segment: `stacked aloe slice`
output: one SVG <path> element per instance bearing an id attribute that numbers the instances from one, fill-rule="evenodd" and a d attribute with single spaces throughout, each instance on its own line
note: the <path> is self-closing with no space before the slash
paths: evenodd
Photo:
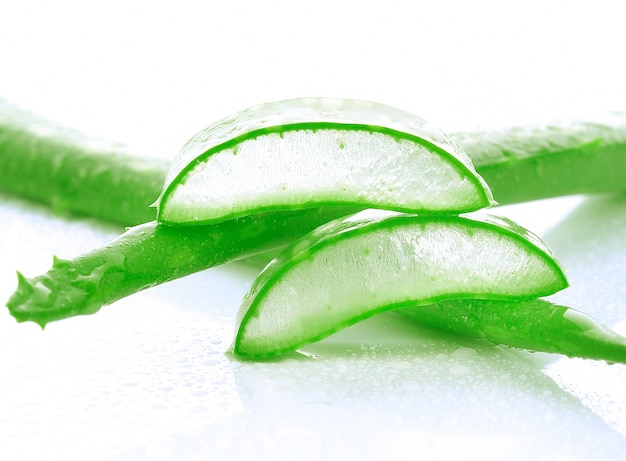
<path id="1" fill-rule="evenodd" d="M 508 300 L 530 299 L 553 293 L 567 286 L 565 276 L 548 249 L 533 235 L 513 223 L 487 215 L 465 214 L 494 204 L 491 192 L 461 148 L 445 134 L 420 118 L 387 106 L 362 101 L 325 99 L 299 99 L 258 106 L 212 126 L 195 136 L 174 161 L 158 204 L 158 220 L 172 226 L 215 222 L 268 211 L 352 205 L 366 210 L 323 225 L 292 244 L 262 272 L 245 299 L 238 316 L 238 330 L 233 347 L 235 354 L 248 357 L 266 357 L 295 349 L 381 311 L 428 304 L 445 299 L 468 298 Z"/>

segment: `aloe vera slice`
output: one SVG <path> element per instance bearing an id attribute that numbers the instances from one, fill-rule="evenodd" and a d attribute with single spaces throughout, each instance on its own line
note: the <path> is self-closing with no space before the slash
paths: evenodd
<path id="1" fill-rule="evenodd" d="M 420 212 L 440 211 L 457 213 L 476 210 L 494 204 L 489 188 L 475 170 L 469 158 L 451 138 L 421 118 L 386 105 L 356 100 L 309 98 L 273 102 L 257 106 L 220 121 L 195 135 L 174 159 L 157 203 L 157 221 L 171 225 L 213 223 L 266 211 L 342 205 Z"/>
<path id="2" fill-rule="evenodd" d="M 238 328 L 233 347 L 234 354 L 252 358 L 262 358 L 293 350 L 307 343 L 321 339 L 345 327 L 379 312 L 454 298 L 527 299 L 551 294 L 568 286 L 565 275 L 550 252 L 537 237 L 506 219 L 477 214 L 460 216 L 424 216 L 379 210 L 366 210 L 354 215 L 327 223 L 293 244 L 261 273 L 246 296 L 237 317 Z"/>

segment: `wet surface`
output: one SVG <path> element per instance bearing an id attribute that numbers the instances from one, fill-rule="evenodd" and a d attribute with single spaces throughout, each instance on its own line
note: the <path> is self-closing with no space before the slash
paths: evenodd
<path id="1" fill-rule="evenodd" d="M 626 395 L 623 390 L 624 367 L 507 349 L 421 328 L 391 313 L 375 317 L 295 353 L 267 362 L 240 362 L 226 353 L 232 339 L 235 313 L 257 270 L 241 264 L 214 269 L 129 297 L 93 315 L 50 324 L 43 333 L 35 324 L 16 324 L 6 311 L 0 313 L 1 426 L 5 449 L 33 457 L 44 452 L 119 459 L 162 459 L 168 454 L 194 460 L 199 453 L 243 458 L 260 454 L 280 459 L 311 451 L 311 457 L 352 453 L 369 460 L 392 452 L 399 460 L 415 452 L 443 460 L 460 446 L 487 459 L 516 458 L 512 448 L 524 444 L 520 458 L 535 457 L 582 459 L 592 456 L 614 459 L 626 448 Z M 572 286 L 553 298 L 591 314 L 598 320 L 626 334 L 624 297 L 626 248 L 620 230 L 625 224 L 623 198 L 601 197 L 581 201 L 573 199 L 505 208 L 498 210 L 542 235 L 566 269 Z M 16 268 L 31 275 L 48 267 L 53 252 L 65 259 L 109 240 L 117 230 L 88 221 L 55 217 L 39 206 L 7 198 L 0 207 L 2 230 L 1 298 L 6 299 L 15 285 L 13 272 Z M 550 212 L 555 206 L 563 210 L 564 219 Z"/>

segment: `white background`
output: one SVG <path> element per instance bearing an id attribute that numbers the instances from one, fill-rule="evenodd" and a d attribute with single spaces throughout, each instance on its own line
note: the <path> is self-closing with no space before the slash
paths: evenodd
<path id="1" fill-rule="evenodd" d="M 483 459 L 615 459 L 626 450 L 625 367 L 520 352 L 420 330 L 389 315 L 373 319 L 310 348 L 317 360 L 293 359 L 261 364 L 233 362 L 223 355 L 232 335 L 232 319 L 255 271 L 237 266 L 214 270 L 120 301 L 94 316 L 53 324 L 43 333 L 32 325 L 17 325 L 6 312 L 0 312 L 0 459 L 169 459 L 243 458 L 326 459 L 358 456 L 362 459 L 449 459 L 479 456 Z M 99 2 L 4 1 L 0 9 L 0 98 L 98 136 L 126 142 L 139 154 L 171 158 L 186 140 L 205 125 L 242 108 L 271 100 L 302 96 L 326 96 L 371 99 L 419 114 L 447 131 L 536 122 L 626 108 L 623 11 L 618 2 L 359 1 Z M 568 270 L 572 287 L 560 296 L 625 334 L 626 254 L 623 236 L 626 206 L 620 198 L 572 198 L 501 210 L 543 236 Z M 113 238 L 121 229 L 84 220 L 55 217 L 45 208 L 2 195 L 0 206 L 0 297 L 4 301 L 14 289 L 16 268 L 31 276 L 47 269 L 53 255 L 71 257 Z"/>

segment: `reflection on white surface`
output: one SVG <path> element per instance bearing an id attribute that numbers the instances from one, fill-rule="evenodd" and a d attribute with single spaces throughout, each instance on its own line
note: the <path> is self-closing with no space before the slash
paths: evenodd
<path id="1" fill-rule="evenodd" d="M 190 422 L 211 420 L 240 411 L 241 407 L 232 384 L 233 380 L 228 363 L 221 352 L 222 336 L 226 341 L 230 331 L 210 322 L 176 316 L 155 302 L 148 312 L 135 312 L 145 318 L 136 322 L 125 316 L 125 325 L 119 325 L 103 313 L 101 322 L 76 330 L 77 324 L 52 329 L 45 333 L 20 331 L 4 332 L 3 350 L 15 351 L 10 358 L 4 355 L 0 366 L 4 372 L 2 385 L 3 433 L 11 442 L 3 448 L 36 459 L 48 453 L 63 453 L 71 459 L 104 454 L 121 446 L 132 445 L 138 441 L 166 435 L 175 428 L 186 427 Z"/>
<path id="2" fill-rule="evenodd" d="M 545 371 L 546 375 L 553 379 L 562 389 L 579 399 L 581 403 L 603 419 L 607 424 L 614 428 L 626 437 L 626 422 L 623 416 L 626 412 L 626 390 L 623 384 L 626 380 L 626 368 L 622 366 L 608 366 L 602 363 L 578 360 L 562 360 L 551 365 Z M 626 335 L 626 324 L 622 323 L 614 329 L 622 335 Z"/>
<path id="3" fill-rule="evenodd" d="M 355 456 L 364 459 L 414 459 L 416 452 L 428 459 L 472 458 L 489 459 L 584 459 L 590 456 L 615 457 L 624 447 L 623 439 L 577 399 L 563 391 L 527 358 L 506 350 L 413 328 L 393 316 L 383 316 L 306 350 L 317 354 L 317 359 L 290 359 L 269 363 L 233 363 L 236 386 L 245 411 L 214 423 L 179 432 L 165 439 L 123 452 L 117 459 L 157 459 L 181 454 L 194 460 L 197 453 L 210 453 L 215 456 L 242 459 L 252 457 L 288 459 L 296 454 L 303 459 L 343 459 Z"/>
<path id="4" fill-rule="evenodd" d="M 626 196 L 612 197 L 598 197 L 587 200 L 557 227 L 546 234 L 545 238 L 568 269 L 571 288 L 552 297 L 558 302 L 568 305 L 573 305 L 599 319 L 622 335 L 626 335 L 626 235 L 624 229 L 626 222 Z M 563 360 L 553 364 L 546 369 L 546 374 L 562 387 L 603 418 L 626 437 L 626 389 L 623 384 L 626 380 L 626 367 L 619 365 L 609 366 L 605 364 L 575 360 Z"/>

